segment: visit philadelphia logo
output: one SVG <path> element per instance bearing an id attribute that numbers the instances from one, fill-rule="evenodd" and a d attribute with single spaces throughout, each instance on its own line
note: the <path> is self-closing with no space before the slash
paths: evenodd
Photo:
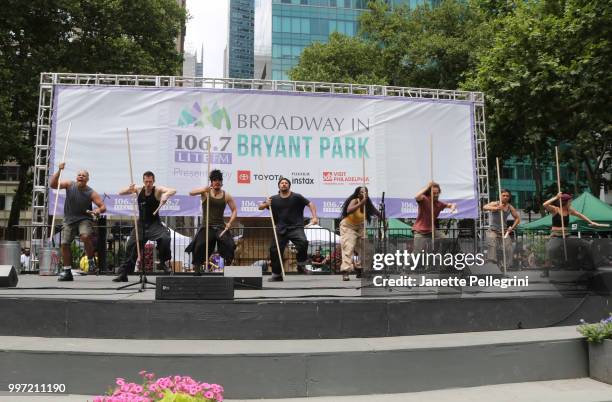
<path id="1" fill-rule="evenodd" d="M 231 130 L 231 122 L 227 111 L 225 107 L 221 107 L 215 102 L 210 110 L 205 104 L 203 108 L 197 100 L 191 107 L 185 106 L 181 111 L 178 120 L 178 126 L 183 128 L 192 127 L 199 127 L 203 128 L 210 124 L 214 128 L 222 130 L 224 121 L 226 130 Z"/>

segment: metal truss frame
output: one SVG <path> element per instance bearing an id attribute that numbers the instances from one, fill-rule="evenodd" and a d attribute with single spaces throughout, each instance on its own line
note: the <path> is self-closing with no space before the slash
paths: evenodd
<path id="1" fill-rule="evenodd" d="M 56 85 L 152 87 L 187 87 L 223 89 L 258 90 L 285 92 L 302 92 L 359 95 L 389 97 L 402 97 L 418 99 L 455 100 L 472 102 L 473 106 L 472 111 L 474 126 L 472 134 L 475 146 L 475 157 L 480 215 L 477 224 L 477 229 L 488 226 L 488 215 L 482 212 L 482 205 L 489 201 L 489 192 L 484 97 L 482 92 L 387 86 L 313 82 L 207 78 L 168 76 L 61 73 L 41 73 L 34 169 L 34 182 L 32 194 L 32 240 L 43 241 L 48 235 L 48 189 L 51 128 L 53 112 L 54 89 Z"/>

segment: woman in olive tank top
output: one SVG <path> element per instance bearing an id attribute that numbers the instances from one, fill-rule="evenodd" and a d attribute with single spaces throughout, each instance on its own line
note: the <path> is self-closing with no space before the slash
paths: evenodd
<path id="1" fill-rule="evenodd" d="M 237 211 L 235 203 L 232 197 L 226 192 L 222 190 L 223 182 L 223 176 L 221 170 L 212 170 L 209 177 L 211 185 L 207 187 L 197 188 L 190 192 L 190 196 L 195 196 L 200 195 L 202 200 L 202 207 L 203 215 L 202 224 L 192 241 L 186 249 L 186 252 L 193 253 L 192 263 L 197 276 L 201 273 L 201 267 L 214 251 L 216 245 L 218 252 L 224 260 L 224 265 L 230 265 L 234 258 L 234 251 L 236 246 L 230 231 L 232 224 L 237 216 Z M 205 259 L 206 249 L 206 233 L 205 228 L 207 227 L 206 216 L 207 201 L 209 202 L 208 211 L 208 255 Z M 227 204 L 230 207 L 231 213 L 228 223 L 224 223 L 224 212 Z"/>
<path id="2" fill-rule="evenodd" d="M 572 195 L 564 193 L 558 193 L 556 196 L 546 201 L 543 205 L 546 210 L 552 214 L 552 221 L 550 238 L 546 245 L 546 256 L 547 260 L 545 264 L 546 269 L 543 276 L 548 276 L 548 268 L 553 267 L 553 268 L 565 265 L 565 255 L 564 246 L 567 250 L 567 256 L 573 256 L 580 241 L 579 239 L 574 239 L 569 243 L 563 244 L 563 237 L 570 237 L 570 216 L 572 215 L 587 222 L 590 226 L 599 227 L 606 227 L 609 225 L 596 223 L 581 213 L 577 211 L 571 206 Z"/>

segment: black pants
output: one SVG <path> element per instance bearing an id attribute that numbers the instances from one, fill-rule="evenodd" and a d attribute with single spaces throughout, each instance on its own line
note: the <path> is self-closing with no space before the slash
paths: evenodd
<path id="1" fill-rule="evenodd" d="M 286 245 L 290 241 L 294 244 L 297 250 L 297 258 L 298 264 L 303 264 L 307 261 L 308 255 L 307 256 L 308 242 L 303 227 L 296 227 L 292 228 L 287 228 L 283 230 L 277 230 L 278 241 L 280 249 L 280 255 L 283 255 Z M 281 275 L 282 271 L 275 240 L 273 239 L 270 248 L 270 256 L 272 271 L 274 275 Z"/>
<path id="2" fill-rule="evenodd" d="M 234 253 L 236 246 L 230 231 L 226 231 L 221 237 L 220 235 L 225 229 L 224 227 L 212 226 L 208 228 L 209 232 L 208 237 L 208 258 L 213 253 L 216 247 L 218 248 L 218 252 L 224 260 L 224 265 L 231 265 L 234 258 Z M 204 255 L 205 254 L 206 234 L 204 227 L 200 227 L 194 238 L 185 250 L 188 253 L 193 253 L 192 264 L 195 266 L 199 266 L 203 265 L 205 260 Z"/>
<path id="3" fill-rule="evenodd" d="M 169 230 L 159 222 L 154 222 L 149 224 L 145 224 L 143 229 L 138 223 L 140 247 L 144 259 L 144 244 L 148 241 L 155 241 L 157 244 L 158 255 L 161 262 L 165 262 L 171 259 L 171 238 Z M 120 267 L 120 272 L 125 272 L 129 274 L 133 273 L 138 256 L 138 251 L 136 245 L 136 238 L 135 231 L 133 228 L 126 246 L 126 259 Z"/>

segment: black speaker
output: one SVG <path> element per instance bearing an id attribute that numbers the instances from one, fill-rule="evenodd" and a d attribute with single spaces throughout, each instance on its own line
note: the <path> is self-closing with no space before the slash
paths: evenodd
<path id="1" fill-rule="evenodd" d="M 499 278 L 503 277 L 503 273 L 497 265 L 496 263 L 488 262 L 480 266 L 476 265 L 466 267 L 464 271 L 466 275 L 470 276 L 483 277 L 489 276 L 495 278 Z"/>
<path id="2" fill-rule="evenodd" d="M 163 276 L 156 279 L 156 292 L 155 294 L 156 300 L 234 300 L 234 282 L 233 278 L 218 276 L 187 277 L 183 276 Z"/>
<path id="3" fill-rule="evenodd" d="M 223 275 L 234 279 L 234 287 L 237 289 L 262 289 L 263 282 L 262 281 L 262 269 L 258 266 L 255 267 L 251 266 L 225 266 Z"/>
<path id="4" fill-rule="evenodd" d="M 0 287 L 16 287 L 18 283 L 18 275 L 16 269 L 11 265 L 0 265 Z"/>

